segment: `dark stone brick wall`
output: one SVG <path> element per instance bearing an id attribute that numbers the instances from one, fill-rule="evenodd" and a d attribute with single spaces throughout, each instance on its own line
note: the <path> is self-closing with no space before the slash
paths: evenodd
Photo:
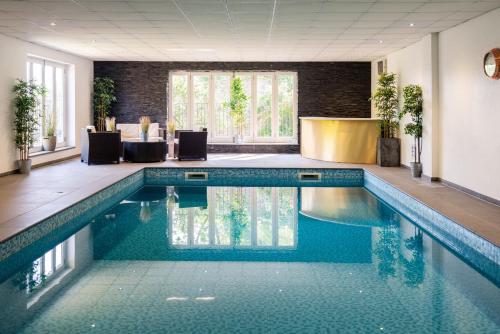
<path id="1" fill-rule="evenodd" d="M 168 99 L 167 91 L 169 71 L 174 70 L 218 70 L 225 71 L 244 70 L 267 71 L 294 71 L 298 73 L 298 116 L 353 117 L 370 117 L 371 73 L 371 62 L 215 62 L 127 62 L 95 61 L 94 66 L 94 77 L 108 76 L 115 81 L 118 102 L 113 105 L 112 114 L 117 117 L 117 122 L 138 122 L 138 118 L 142 115 L 149 115 L 153 121 L 162 124 L 166 124 Z M 235 151 L 234 145 L 226 147 Z"/>

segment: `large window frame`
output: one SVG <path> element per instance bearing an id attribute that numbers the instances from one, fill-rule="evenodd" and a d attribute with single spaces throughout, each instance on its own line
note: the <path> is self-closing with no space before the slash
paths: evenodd
<path id="1" fill-rule="evenodd" d="M 173 76 L 187 76 L 187 107 L 186 124 L 185 129 L 199 130 L 194 128 L 193 116 L 194 104 L 194 92 L 193 78 L 196 76 L 209 76 L 208 109 L 208 120 L 207 124 L 208 132 L 208 142 L 213 144 L 222 143 L 232 143 L 236 132 L 228 115 L 229 128 L 226 135 L 220 135 L 216 133 L 215 128 L 216 117 L 215 114 L 215 78 L 218 76 L 229 76 L 231 81 L 238 76 L 251 76 L 251 95 L 249 100 L 250 116 L 248 127 L 250 131 L 245 131 L 243 138 L 245 144 L 273 143 L 290 144 L 298 144 L 298 104 L 297 91 L 298 87 L 297 72 L 287 71 L 170 71 L 169 75 L 168 96 L 168 120 L 175 122 L 174 118 L 173 91 Z M 271 104 L 271 136 L 259 136 L 258 130 L 257 107 L 258 102 L 257 89 L 257 76 L 271 76 L 272 93 Z M 283 75 L 288 76 L 292 76 L 293 83 L 292 96 L 292 136 L 279 136 L 279 109 L 278 78 Z M 183 128 L 176 125 L 177 130 Z"/>
<path id="2" fill-rule="evenodd" d="M 26 77 L 28 81 L 32 81 L 38 85 L 42 85 L 49 89 L 46 96 L 40 96 L 40 106 L 47 106 L 47 100 L 51 101 L 52 106 L 51 110 L 46 110 L 46 112 L 56 116 L 56 130 L 57 140 L 56 147 L 59 148 L 68 146 L 68 142 L 69 128 L 68 124 L 69 120 L 68 89 L 68 66 L 67 64 L 54 61 L 34 56 L 28 56 L 26 63 Z M 41 116 L 43 110 L 39 110 L 39 122 L 36 141 L 30 149 L 33 154 L 42 150 L 42 141 L 45 130 L 45 125 Z M 34 66 L 41 66 L 41 76 L 38 81 L 34 76 Z M 52 68 L 51 78 L 47 77 L 47 68 Z M 59 94 L 62 94 L 62 101 L 58 101 Z M 47 87 L 49 82 L 51 82 L 51 87 Z M 58 114 L 58 107 L 62 109 Z M 59 77 L 58 73 L 63 73 Z"/>

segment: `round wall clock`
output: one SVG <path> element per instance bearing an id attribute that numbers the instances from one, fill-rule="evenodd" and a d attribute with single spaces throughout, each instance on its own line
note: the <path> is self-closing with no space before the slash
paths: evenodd
<path id="1" fill-rule="evenodd" d="M 484 71 L 487 76 L 491 78 L 496 80 L 500 79 L 500 48 L 495 48 L 490 51 L 484 56 Z"/>

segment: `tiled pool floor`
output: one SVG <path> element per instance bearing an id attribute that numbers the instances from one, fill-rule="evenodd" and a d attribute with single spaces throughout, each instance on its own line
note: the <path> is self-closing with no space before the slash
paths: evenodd
<path id="1" fill-rule="evenodd" d="M 486 202 L 444 185 L 411 178 L 409 170 L 402 168 L 382 168 L 375 165 L 364 165 L 331 163 L 306 159 L 297 154 L 211 154 L 207 161 L 197 161 L 185 162 L 169 161 L 151 164 L 129 164 L 88 166 L 77 159 L 35 169 L 30 176 L 14 175 L 0 177 L 0 241 L 11 236 L 58 211 L 71 205 L 117 181 L 147 166 L 162 167 L 246 167 L 273 168 L 278 167 L 301 168 L 308 167 L 315 168 L 347 168 L 354 167 L 361 168 L 384 180 L 495 244 L 500 246 L 500 207 Z"/>

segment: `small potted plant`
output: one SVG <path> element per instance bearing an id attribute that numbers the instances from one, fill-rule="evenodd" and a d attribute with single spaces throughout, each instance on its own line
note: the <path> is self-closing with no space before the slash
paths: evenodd
<path id="1" fill-rule="evenodd" d="M 379 76 L 376 90 L 371 100 L 373 101 L 377 111 L 377 115 L 380 119 L 381 134 L 377 142 L 377 164 L 386 167 L 394 167 L 400 165 L 400 139 L 396 137 L 399 123 L 397 109 L 398 111 L 398 92 L 396 84 L 396 76 L 392 73 L 384 73 Z"/>
<path id="2" fill-rule="evenodd" d="M 143 116 L 139 118 L 140 128 L 140 135 L 141 141 L 145 141 L 144 142 L 148 141 L 149 125 L 150 127 L 151 122 L 150 118 L 147 116 Z"/>
<path id="3" fill-rule="evenodd" d="M 114 94 L 114 82 L 112 79 L 105 77 L 98 77 L 94 79 L 94 90 L 93 95 L 94 115 L 96 127 L 98 131 L 105 131 L 106 127 L 105 120 L 109 115 L 111 108 L 112 103 L 117 101 L 117 100 Z"/>
<path id="4" fill-rule="evenodd" d="M 106 127 L 106 131 L 111 132 L 115 132 L 116 130 L 116 118 L 114 117 L 106 117 L 105 121 Z"/>
<path id="5" fill-rule="evenodd" d="M 171 120 L 167 124 L 167 135 L 168 151 L 168 155 L 169 157 L 173 157 L 174 155 L 174 150 L 175 130 L 175 122 Z"/>
<path id="6" fill-rule="evenodd" d="M 229 103 L 225 103 L 225 107 L 230 109 L 230 115 L 234 126 L 236 131 L 236 135 L 234 137 L 234 143 L 239 144 L 243 143 L 243 128 L 245 123 L 246 115 L 245 115 L 248 102 L 248 98 L 244 91 L 241 80 L 241 78 L 237 77 L 232 80 L 231 86 L 230 99 Z"/>
<path id="7" fill-rule="evenodd" d="M 15 109 L 14 120 L 15 143 L 20 153 L 20 158 L 18 161 L 19 171 L 24 174 L 29 174 L 31 169 L 31 160 L 29 156 L 30 147 L 34 144 L 34 135 L 38 128 L 38 122 L 39 116 L 37 112 L 39 109 L 39 97 L 44 95 L 46 93 L 46 89 L 33 83 L 18 79 L 13 89 L 15 95 L 14 100 Z"/>
<path id="8" fill-rule="evenodd" d="M 405 133 L 414 137 L 414 150 L 413 148 L 414 162 L 410 162 L 411 171 L 413 177 L 421 177 L 422 173 L 421 153 L 422 145 L 422 134 L 423 129 L 422 125 L 423 119 L 423 101 L 422 88 L 418 85 L 409 85 L 404 87 L 403 92 L 404 103 L 399 117 L 401 118 L 408 113 L 411 117 L 412 122 L 405 125 L 404 129 Z"/>
<path id="9" fill-rule="evenodd" d="M 45 114 L 45 112 L 43 116 L 44 128 L 44 135 L 42 141 L 42 149 L 45 151 L 55 151 L 56 147 L 56 142 L 57 142 L 55 134 L 56 127 L 56 123 L 55 118 L 52 114 Z"/>

